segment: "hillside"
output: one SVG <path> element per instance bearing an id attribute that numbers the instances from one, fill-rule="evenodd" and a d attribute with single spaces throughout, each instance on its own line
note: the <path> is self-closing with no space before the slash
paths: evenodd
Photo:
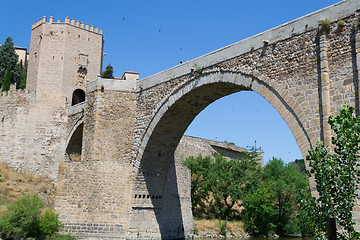
<path id="1" fill-rule="evenodd" d="M 49 181 L 42 177 L 34 176 L 24 173 L 20 173 L 14 170 L 4 163 L 0 163 L 0 173 L 1 177 L 0 186 L 0 214 L 6 210 L 6 205 L 11 202 L 15 201 L 25 194 L 36 194 L 42 198 L 47 205 L 53 205 L 54 201 L 55 190 L 55 186 Z"/>

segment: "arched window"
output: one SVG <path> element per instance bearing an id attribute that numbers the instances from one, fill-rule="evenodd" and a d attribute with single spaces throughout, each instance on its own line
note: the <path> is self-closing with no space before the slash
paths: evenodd
<path id="1" fill-rule="evenodd" d="M 72 105 L 76 105 L 77 104 L 85 101 L 85 93 L 84 91 L 80 89 L 76 89 L 73 93 L 72 98 Z"/>

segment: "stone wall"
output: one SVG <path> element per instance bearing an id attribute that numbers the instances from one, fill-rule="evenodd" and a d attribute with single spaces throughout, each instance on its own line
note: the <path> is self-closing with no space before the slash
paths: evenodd
<path id="1" fill-rule="evenodd" d="M 8 92 L 3 92 L 1 98 L 2 103 L 0 109 L 2 119 L 0 140 L 2 143 L 0 149 L 0 159 L 15 169 L 37 175 L 41 175 L 46 177 L 56 183 L 58 172 L 58 163 L 62 160 L 64 156 L 62 152 L 64 141 L 65 123 L 67 118 L 65 109 L 56 107 L 59 101 L 55 100 L 51 100 L 44 102 L 36 102 L 36 91 L 24 91 L 12 89 Z M 65 98 L 62 102 L 65 103 Z"/>
<path id="2" fill-rule="evenodd" d="M 81 161 L 68 161 L 61 164 L 55 205 L 61 220 L 69 231 L 83 237 L 99 236 L 106 237 L 125 238 L 129 228 L 132 197 L 132 168 L 130 163 L 134 157 L 133 153 L 135 108 L 135 93 L 125 88 L 116 90 L 110 87 L 114 80 L 99 79 L 89 85 L 86 97 L 87 101 L 85 106 L 83 145 Z"/>
<path id="3" fill-rule="evenodd" d="M 175 151 L 176 164 L 181 165 L 183 160 L 190 156 L 196 157 L 200 155 L 205 156 L 211 156 L 213 152 L 223 154 L 224 157 L 228 159 L 241 159 L 247 151 L 247 149 L 240 147 L 224 142 L 220 142 L 191 136 L 183 135 Z M 263 152 L 259 152 L 259 162 L 264 166 L 264 156 Z"/>

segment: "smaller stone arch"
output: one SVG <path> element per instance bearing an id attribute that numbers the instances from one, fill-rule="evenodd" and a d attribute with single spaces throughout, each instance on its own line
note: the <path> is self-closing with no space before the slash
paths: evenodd
<path id="1" fill-rule="evenodd" d="M 71 104 L 72 106 L 80 103 L 85 101 L 86 99 L 86 95 L 84 90 L 80 89 L 76 89 L 76 91 L 75 89 L 72 95 L 72 104 Z"/>
<path id="2" fill-rule="evenodd" d="M 72 129 L 70 133 L 66 142 L 66 154 L 73 160 L 71 156 L 77 156 L 77 158 L 81 158 L 82 152 L 83 133 L 83 129 L 84 123 L 82 118 L 80 121 L 78 121 Z"/>

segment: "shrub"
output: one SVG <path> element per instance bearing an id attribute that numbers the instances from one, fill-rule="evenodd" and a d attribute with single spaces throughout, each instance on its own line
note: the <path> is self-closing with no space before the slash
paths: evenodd
<path id="1" fill-rule="evenodd" d="M 219 220 L 219 226 L 220 234 L 224 236 L 226 235 L 227 229 L 227 220 L 221 221 L 223 220 Z"/>
<path id="2" fill-rule="evenodd" d="M 344 27 L 346 24 L 344 20 L 339 20 L 337 23 L 338 27 Z"/>
<path id="3" fill-rule="evenodd" d="M 16 202 L 8 206 L 8 212 L 3 215 L 0 219 L 0 237 L 3 239 L 20 239 L 33 238 L 41 240 L 44 239 L 71 239 L 71 236 L 63 235 L 59 235 L 58 233 L 61 229 L 62 225 L 58 218 L 57 214 L 52 209 L 46 208 L 41 198 L 36 195 L 25 195 Z"/>
<path id="4" fill-rule="evenodd" d="M 202 73 L 204 69 L 204 67 L 199 67 L 196 63 L 194 66 L 197 73 L 202 74 Z"/>
<path id="5" fill-rule="evenodd" d="M 321 27 L 321 31 L 324 33 L 329 33 L 329 32 L 331 28 L 331 20 L 327 18 L 323 19 L 320 22 Z"/>

